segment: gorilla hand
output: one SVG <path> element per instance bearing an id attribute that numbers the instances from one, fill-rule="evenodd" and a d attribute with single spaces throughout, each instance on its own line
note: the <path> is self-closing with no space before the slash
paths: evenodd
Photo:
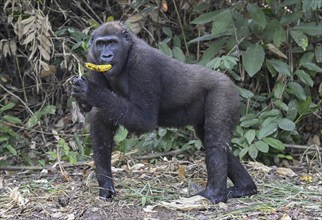
<path id="1" fill-rule="evenodd" d="M 81 107 L 86 111 L 90 111 L 94 104 L 93 94 L 96 94 L 97 86 L 93 85 L 95 84 L 91 82 L 85 78 L 81 77 L 76 77 L 73 79 L 72 92 L 72 96 L 76 98 L 76 99 L 80 104 Z"/>

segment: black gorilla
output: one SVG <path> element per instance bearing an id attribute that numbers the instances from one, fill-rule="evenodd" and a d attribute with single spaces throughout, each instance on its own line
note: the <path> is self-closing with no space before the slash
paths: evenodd
<path id="1" fill-rule="evenodd" d="M 214 202 L 226 202 L 228 197 L 238 197 L 250 195 L 257 193 L 256 187 L 251 177 L 239 161 L 228 149 L 235 126 L 239 119 L 239 106 L 240 102 L 238 93 L 233 82 L 224 74 L 207 69 L 198 65 L 184 64 L 163 54 L 156 49 L 151 47 L 130 32 L 120 22 L 111 22 L 102 25 L 94 31 L 90 44 L 88 56 L 88 62 L 99 64 L 110 63 L 113 67 L 107 72 L 101 73 L 92 71 L 89 80 L 77 77 L 73 81 L 73 90 L 72 94 L 82 105 L 91 110 L 91 134 L 97 178 L 100 187 L 100 197 L 111 198 L 115 193 L 111 170 L 111 154 L 114 146 L 113 139 L 117 126 L 122 125 L 132 132 L 141 133 L 153 130 L 156 126 L 171 127 L 179 127 L 190 125 L 194 127 L 198 136 L 203 142 L 205 149 L 207 174 L 208 174 L 206 189 L 198 194 Z M 234 184 L 232 188 L 227 189 L 227 176 L 231 179 Z"/>

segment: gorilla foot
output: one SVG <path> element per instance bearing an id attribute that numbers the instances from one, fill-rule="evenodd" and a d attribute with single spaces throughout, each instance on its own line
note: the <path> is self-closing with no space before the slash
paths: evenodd
<path id="1" fill-rule="evenodd" d="M 99 193 L 99 198 L 106 201 L 110 201 L 112 198 L 116 193 L 115 189 L 113 188 L 115 187 L 110 187 L 108 188 L 100 188 Z"/>
<path id="2" fill-rule="evenodd" d="M 226 203 L 227 201 L 227 197 L 226 193 L 225 195 L 215 195 L 213 191 L 209 190 L 206 189 L 206 190 L 200 192 L 194 195 L 199 195 L 207 199 L 213 203 L 217 203 L 222 202 Z"/>
<path id="3" fill-rule="evenodd" d="M 246 196 L 250 196 L 258 193 L 257 192 L 256 186 L 254 187 L 242 188 L 238 188 L 234 186 L 229 188 L 228 189 L 228 195 L 227 193 L 228 198 L 237 198 Z"/>

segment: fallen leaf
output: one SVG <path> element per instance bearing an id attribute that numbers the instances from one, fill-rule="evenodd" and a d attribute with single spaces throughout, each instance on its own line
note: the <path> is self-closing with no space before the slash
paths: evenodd
<path id="1" fill-rule="evenodd" d="M 195 196 L 187 198 L 183 198 L 175 200 L 168 202 L 161 201 L 160 204 L 162 206 L 169 209 L 174 209 L 183 211 L 200 210 L 208 209 L 212 204 L 212 203 L 205 198 L 201 196 L 197 195 L 198 196 Z"/>
<path id="2" fill-rule="evenodd" d="M 146 166 L 142 163 L 136 163 L 138 164 L 134 164 L 131 168 L 132 171 L 136 171 L 140 170 Z"/>
<path id="3" fill-rule="evenodd" d="M 147 205 L 144 209 L 143 207 L 143 211 L 150 213 L 158 212 L 156 210 L 152 210 L 156 207 L 158 206 L 156 205 Z"/>
<path id="4" fill-rule="evenodd" d="M 306 182 L 313 182 L 313 177 L 310 175 L 302 175 L 301 177 L 300 175 L 300 180 Z"/>
<path id="5" fill-rule="evenodd" d="M 185 166 L 181 165 L 179 165 L 178 174 L 179 177 L 183 179 L 185 179 Z"/>
<path id="6" fill-rule="evenodd" d="M 280 167 L 276 169 L 276 171 L 277 175 L 287 177 L 293 177 L 298 175 L 292 170 L 288 168 Z"/>
<path id="7" fill-rule="evenodd" d="M 264 173 L 268 173 L 273 169 L 263 164 L 258 162 L 253 162 L 251 161 L 247 163 L 255 170 L 256 170 L 260 171 Z"/>

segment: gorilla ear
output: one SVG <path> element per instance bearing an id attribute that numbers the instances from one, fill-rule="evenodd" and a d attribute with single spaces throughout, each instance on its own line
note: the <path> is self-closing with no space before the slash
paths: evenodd
<path id="1" fill-rule="evenodd" d="M 92 44 L 94 40 L 94 31 L 91 35 L 91 37 L 88 42 L 87 44 L 87 48 L 89 48 Z"/>
<path id="2" fill-rule="evenodd" d="M 123 38 L 124 36 L 125 40 L 129 41 L 130 39 L 130 35 L 127 30 L 123 30 L 121 34 Z"/>

